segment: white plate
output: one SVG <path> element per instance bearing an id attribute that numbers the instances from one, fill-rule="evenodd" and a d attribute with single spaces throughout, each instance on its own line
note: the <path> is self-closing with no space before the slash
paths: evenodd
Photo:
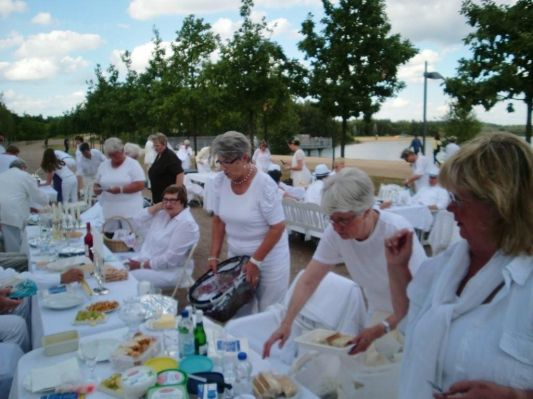
<path id="1" fill-rule="evenodd" d="M 75 307 L 79 305 L 84 301 L 82 297 L 76 295 L 70 292 L 63 292 L 65 293 L 52 294 L 45 297 L 42 301 L 42 305 L 45 307 L 58 310 L 63 309 L 67 309 Z"/>
<path id="2" fill-rule="evenodd" d="M 101 339 L 94 340 L 88 343 L 91 344 L 98 345 L 97 362 L 104 362 L 109 361 L 112 354 L 120 344 L 120 341 L 115 339 L 109 338 L 103 338 Z M 83 361 L 83 356 L 80 348 L 78 351 L 78 357 Z"/>
<path id="3" fill-rule="evenodd" d="M 59 256 L 66 257 L 76 256 L 85 254 L 85 249 L 82 247 L 65 247 L 58 252 Z"/>

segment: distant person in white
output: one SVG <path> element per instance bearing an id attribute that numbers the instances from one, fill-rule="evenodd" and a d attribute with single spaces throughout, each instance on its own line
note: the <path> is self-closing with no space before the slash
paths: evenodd
<path id="1" fill-rule="evenodd" d="M 128 261 L 129 268 L 136 279 L 150 281 L 154 286 L 163 288 L 174 287 L 177 279 L 181 276 L 186 258 L 191 247 L 197 243 L 200 237 L 199 228 L 188 207 L 187 193 L 184 186 L 170 185 L 163 192 L 161 202 L 143 210 L 133 219 L 133 223 L 140 229 L 144 230 L 144 240 L 139 255 Z"/>
<path id="2" fill-rule="evenodd" d="M 48 204 L 48 198 L 43 192 L 39 190 L 36 180 L 27 172 L 27 165 L 23 160 L 17 159 L 11 163 L 11 167 L 7 171 L 0 173 L 0 224 L 4 237 L 4 245 L 6 252 L 20 252 L 20 247 L 22 240 L 21 234 L 30 213 L 30 204 L 40 205 L 44 206 Z"/>
<path id="3" fill-rule="evenodd" d="M 306 187 L 310 184 L 311 180 L 311 174 L 305 163 L 305 154 L 303 150 L 299 148 L 301 142 L 297 139 L 293 139 L 288 143 L 289 149 L 293 152 L 293 156 L 291 160 L 291 164 L 287 165 L 282 161 L 284 169 L 290 171 L 290 175 L 292 180 L 292 185 L 296 187 Z"/>
<path id="4" fill-rule="evenodd" d="M 400 157 L 410 164 L 413 172 L 411 177 L 404 180 L 404 186 L 412 186 L 414 183 L 415 192 L 418 192 L 421 188 L 429 185 L 429 173 L 433 165 L 431 160 L 427 157 L 421 153 L 415 154 L 413 150 L 408 149 L 404 149 Z"/>
<path id="5" fill-rule="evenodd" d="M 209 173 L 213 171 L 214 167 L 213 160 L 210 154 L 210 147 L 206 146 L 199 151 L 196 156 L 196 161 L 198 173 Z"/>
<path id="6" fill-rule="evenodd" d="M 155 151 L 152 139 L 153 139 L 153 135 L 150 135 L 147 139 L 144 150 L 144 162 L 146 169 L 149 169 L 155 160 L 155 159 L 157 155 L 156 151 Z"/>
<path id="7" fill-rule="evenodd" d="M 76 174 L 78 184 L 78 188 L 80 191 L 84 184 L 82 175 L 79 174 L 78 171 L 80 167 L 80 163 L 82 158 L 82 154 L 80 149 L 80 145 L 85 142 L 83 136 L 79 135 L 75 137 L 75 153 L 76 169 L 72 171 Z"/>
<path id="8" fill-rule="evenodd" d="M 18 159 L 19 150 L 18 147 L 17 147 L 13 145 L 9 145 L 4 153 L 0 153 L 0 173 L 8 170 L 10 165 L 14 160 Z"/>
<path id="9" fill-rule="evenodd" d="M 456 142 L 456 137 L 451 135 L 448 139 L 448 143 L 445 148 L 445 161 L 455 154 L 455 153 L 459 151 L 460 147 Z"/>
<path id="10" fill-rule="evenodd" d="M 127 156 L 139 162 L 139 158 L 142 152 L 142 150 L 140 146 L 134 143 L 128 142 L 124 144 L 124 151 Z"/>
<path id="11" fill-rule="evenodd" d="M 280 181 L 282 175 L 281 171 L 280 166 L 275 164 L 271 164 L 267 173 L 276 183 L 278 186 L 278 196 L 280 200 L 287 198 L 292 199 L 298 201 L 303 201 L 306 192 L 305 188 L 301 187 L 296 187 L 290 186 Z"/>
<path id="12" fill-rule="evenodd" d="M 315 167 L 314 174 L 315 180 L 308 186 L 305 193 L 304 202 L 310 203 L 314 203 L 321 206 L 322 196 L 322 192 L 324 184 L 324 180 L 330 175 L 330 171 L 328 167 L 324 164 L 319 164 Z"/>
<path id="13" fill-rule="evenodd" d="M 183 170 L 186 171 L 186 170 L 190 170 L 192 166 L 191 160 L 194 155 L 193 151 L 190 145 L 190 141 L 187 139 L 183 141 L 183 144 L 179 145 L 178 150 L 176 153 L 177 157 L 181 160 Z"/>
<path id="14" fill-rule="evenodd" d="M 106 160 L 105 156 L 99 150 L 90 148 L 88 143 L 82 143 L 79 147 L 80 151 L 82 155 L 80 160 L 78 164 L 77 175 L 83 177 L 84 184 L 87 185 L 93 184 L 98 170 L 99 165 Z"/>
<path id="15" fill-rule="evenodd" d="M 4 140 L 5 140 L 3 135 L 0 135 L 0 154 L 6 152 L 6 150 L 4 146 Z"/>
<path id="16" fill-rule="evenodd" d="M 63 203 L 72 202 L 76 202 L 78 199 L 78 185 L 77 179 L 73 171 L 66 165 L 67 158 L 62 158 L 66 161 L 60 159 L 55 151 L 51 148 L 48 148 L 44 151 L 42 160 L 40 165 L 42 170 L 47 173 L 47 177 L 45 185 L 52 185 L 58 192 L 58 200 Z M 71 161 L 75 160 L 69 156 Z"/>
<path id="17" fill-rule="evenodd" d="M 332 176 L 344 169 L 346 165 L 345 164 L 345 158 L 336 158 L 334 162 L 333 170 L 331 171 L 330 176 Z"/>
<path id="18" fill-rule="evenodd" d="M 76 160 L 69 154 L 63 151 L 59 150 L 54 150 L 54 152 L 56 156 L 59 160 L 64 162 L 67 167 L 74 173 L 76 173 Z"/>
<path id="19" fill-rule="evenodd" d="M 271 163 L 271 154 L 266 141 L 262 140 L 259 145 L 259 146 L 254 152 L 252 159 L 253 162 L 260 171 L 267 172 Z"/>

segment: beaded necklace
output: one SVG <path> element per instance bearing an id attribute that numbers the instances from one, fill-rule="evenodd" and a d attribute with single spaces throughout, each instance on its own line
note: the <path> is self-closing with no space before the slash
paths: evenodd
<path id="1" fill-rule="evenodd" d="M 241 185 L 248 181 L 250 177 L 251 177 L 255 170 L 255 166 L 253 165 L 249 166 L 248 167 L 249 171 L 245 177 L 239 180 L 233 180 L 232 178 L 231 182 L 236 185 Z"/>

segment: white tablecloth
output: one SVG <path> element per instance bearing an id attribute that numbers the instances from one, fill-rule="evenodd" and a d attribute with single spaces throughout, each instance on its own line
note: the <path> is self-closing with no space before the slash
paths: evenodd
<path id="1" fill-rule="evenodd" d="M 49 202 L 57 202 L 57 192 L 52 186 L 48 185 L 44 186 L 39 186 L 40 191 L 44 193 L 47 197 Z M 37 207 L 40 208 L 40 206 Z"/>
<path id="2" fill-rule="evenodd" d="M 24 355 L 19 361 L 16 373 L 10 395 L 9 399 L 26 399 L 40 398 L 40 394 L 31 394 L 22 386 L 22 380 L 25 376 L 30 374 L 32 369 L 36 367 L 44 367 L 53 365 L 70 358 L 76 356 L 75 352 L 49 357 L 44 355 L 42 348 L 38 348 Z M 268 360 L 262 359 L 259 354 L 249 349 L 248 354 L 253 367 L 253 374 L 263 371 L 275 370 L 281 373 L 286 373 L 288 369 L 278 365 L 274 366 Z M 90 337 L 83 337 L 81 341 L 102 338 L 112 338 L 121 339 L 126 332 L 126 328 L 122 328 L 111 331 L 104 332 Z M 97 363 L 96 371 L 96 375 L 98 379 L 108 378 L 114 371 L 109 362 Z M 317 397 L 305 388 L 300 386 L 300 393 L 297 399 L 313 399 Z M 112 396 L 98 391 L 90 395 L 90 399 L 95 399 L 112 398 Z M 205 318 L 205 326 L 209 337 L 209 330 L 220 328 Z M 80 360 L 80 366 L 83 373 L 89 373 L 86 367 Z"/>
<path id="3" fill-rule="evenodd" d="M 431 212 L 427 206 L 423 205 L 409 205 L 405 206 L 393 206 L 385 210 L 401 215 L 406 219 L 412 224 L 414 228 L 424 231 L 429 231 L 433 223 L 433 217 Z"/>
<path id="4" fill-rule="evenodd" d="M 75 285 L 75 289 L 80 291 L 80 295 L 84 298 L 84 302 L 76 307 L 68 309 L 60 310 L 49 309 L 42 306 L 42 295 L 37 295 L 32 298 L 32 343 L 34 348 L 41 347 L 41 337 L 71 329 L 76 329 L 82 337 L 125 326 L 118 316 L 118 312 L 109 314 L 106 322 L 95 326 L 85 325 L 73 325 L 76 313 L 92 302 L 103 300 L 116 300 L 120 302 L 126 298 L 136 295 L 137 291 L 137 282 L 131 274 L 127 280 L 115 282 L 105 283 L 110 292 L 106 295 L 87 297 L 83 292 L 79 286 Z M 106 264 L 110 264 L 116 267 L 122 267 L 121 263 L 105 246 L 106 254 Z M 36 253 L 36 249 L 30 249 L 30 269 L 35 273 L 52 273 L 38 268 L 32 260 Z M 26 231 L 29 238 L 37 235 L 39 230 L 38 226 L 28 226 Z M 93 289 L 97 284 L 93 277 L 87 281 Z"/>

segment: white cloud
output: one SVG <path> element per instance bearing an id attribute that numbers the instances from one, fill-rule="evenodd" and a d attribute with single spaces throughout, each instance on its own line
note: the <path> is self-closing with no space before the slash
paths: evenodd
<path id="1" fill-rule="evenodd" d="M 412 58 L 410 59 L 408 63 L 400 67 L 398 71 L 398 78 L 408 83 L 419 83 L 423 81 L 424 66 L 424 62 L 427 61 L 428 63 L 428 71 L 435 70 L 435 66 L 436 62 L 440 60 L 440 55 L 435 51 L 428 49 L 424 49 Z"/>
<path id="2" fill-rule="evenodd" d="M 321 0 L 258 0 L 254 3 L 258 6 L 269 8 L 281 8 L 302 7 L 321 7 L 322 5 Z"/>
<path id="3" fill-rule="evenodd" d="M 43 33 L 31 36 L 26 39 L 17 50 L 15 54 L 18 58 L 29 57 L 45 57 L 65 55 L 73 51 L 89 50 L 97 48 L 103 44 L 102 38 L 96 34 L 83 34 L 71 31 L 59 31 L 55 30 L 48 33 Z"/>
<path id="4" fill-rule="evenodd" d="M 272 30 L 272 37 L 285 37 L 289 39 L 298 41 L 302 38 L 300 33 L 298 32 L 299 28 L 295 28 L 290 21 L 285 18 L 280 18 L 273 20 L 268 23 L 268 27 Z"/>
<path id="5" fill-rule="evenodd" d="M 132 69 L 139 73 L 145 71 L 149 64 L 154 48 L 153 42 L 148 42 L 134 48 L 131 52 Z M 114 64 L 120 73 L 126 73 L 126 68 L 120 57 L 124 54 L 125 50 L 116 49 L 112 51 L 111 58 L 111 63 Z M 171 43 L 169 42 L 161 42 L 161 46 L 166 52 L 167 57 L 172 54 Z"/>
<path id="6" fill-rule="evenodd" d="M 0 39 L 0 49 L 2 49 L 19 45 L 23 42 L 23 36 L 17 32 L 14 31 L 9 34 L 9 36 L 3 39 Z"/>
<path id="7" fill-rule="evenodd" d="M 16 12 L 24 12 L 26 9 L 26 3 L 25 1 L 17 0 L 0 0 L 0 18 L 4 18 L 10 15 L 11 13 Z"/>
<path id="8" fill-rule="evenodd" d="M 220 18 L 212 24 L 211 30 L 216 34 L 218 34 L 222 40 L 230 40 L 235 32 L 239 27 L 241 23 L 236 23 L 227 18 Z"/>
<path id="9" fill-rule="evenodd" d="M 33 115 L 42 114 L 48 116 L 56 115 L 55 116 L 61 115 L 65 112 L 73 108 L 84 100 L 85 96 L 85 91 L 79 90 L 66 94 L 62 94 L 46 97 L 34 97 L 18 93 L 12 90 L 9 90 L 3 93 L 6 106 L 12 111 L 20 115 L 25 113 Z"/>
<path id="10" fill-rule="evenodd" d="M 399 98 L 395 98 L 391 99 L 390 104 L 391 107 L 394 108 L 404 108 L 410 104 L 410 101 L 406 99 L 398 97 Z"/>
<path id="11" fill-rule="evenodd" d="M 5 68 L 4 75 L 6 79 L 16 81 L 24 81 L 45 79 L 50 78 L 57 74 L 59 68 L 57 64 L 53 59 L 39 58 L 25 58 L 14 63 Z"/>
<path id="12" fill-rule="evenodd" d="M 145 20 L 160 16 L 169 15 L 207 14 L 209 14 L 226 11 L 231 11 L 237 9 L 240 5 L 239 0 L 219 0 L 215 1 L 209 0 L 132 0 L 128 8 L 129 15 L 134 19 Z"/>
<path id="13" fill-rule="evenodd" d="M 40 25 L 48 25 L 52 23 L 52 17 L 50 13 L 42 12 L 36 15 L 31 21 L 32 23 Z"/>
<path id="14" fill-rule="evenodd" d="M 76 57 L 65 56 L 60 60 L 60 64 L 65 71 L 71 73 L 89 66 L 89 62 L 88 62 L 80 56 Z"/>

